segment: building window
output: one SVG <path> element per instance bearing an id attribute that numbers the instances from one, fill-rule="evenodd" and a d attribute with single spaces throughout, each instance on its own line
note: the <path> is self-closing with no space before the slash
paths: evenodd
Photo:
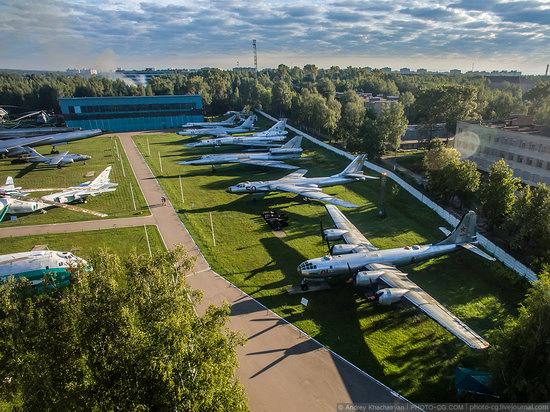
<path id="1" fill-rule="evenodd" d="M 516 162 L 517 161 L 519 163 L 523 163 L 523 156 L 519 155 L 518 154 Z"/>
<path id="2" fill-rule="evenodd" d="M 508 153 L 508 160 L 509 160 L 513 161 L 514 159 L 514 154 L 512 153 Z"/>
<path id="3" fill-rule="evenodd" d="M 543 163 L 542 160 L 537 160 L 536 162 L 536 166 L 537 168 L 541 168 L 543 167 Z"/>
<path id="4" fill-rule="evenodd" d="M 505 158 L 505 153 L 504 151 L 500 151 L 499 153 L 499 157 L 503 159 Z"/>
<path id="5" fill-rule="evenodd" d="M 526 158 L 526 163 L 529 167 L 530 166 L 533 164 L 533 159 L 531 158 Z"/>
<path id="6" fill-rule="evenodd" d="M 523 141 L 520 142 L 520 147 L 523 148 L 527 147 L 526 146 L 526 143 Z"/>

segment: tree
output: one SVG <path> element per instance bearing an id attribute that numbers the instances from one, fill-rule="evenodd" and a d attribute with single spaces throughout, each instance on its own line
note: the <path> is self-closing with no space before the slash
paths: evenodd
<path id="1" fill-rule="evenodd" d="M 407 128 L 408 122 L 404 112 L 404 108 L 402 102 L 396 102 L 394 103 L 385 105 L 382 110 L 377 119 L 378 129 L 384 144 L 390 149 L 396 151 L 399 147 L 401 139 Z"/>
<path id="2" fill-rule="evenodd" d="M 550 397 L 550 375 L 547 371 L 550 367 L 550 322 L 548 322 L 548 314 L 550 310 L 550 280 L 543 277 L 533 285 L 519 310 L 519 317 L 498 334 L 493 344 L 491 362 L 493 381 L 496 390 L 506 401 L 517 402 L 547 402 Z"/>
<path id="3" fill-rule="evenodd" d="M 478 119 L 480 116 L 478 112 L 478 88 L 470 85 L 453 85 L 440 86 L 421 89 L 416 97 L 416 101 L 414 106 L 416 114 L 417 120 L 428 126 L 430 132 L 438 122 L 445 122 L 447 129 L 452 132 L 456 129 L 456 121 L 470 119 Z"/>
<path id="4" fill-rule="evenodd" d="M 550 125 L 550 96 L 542 100 L 536 109 L 534 114 L 536 122 L 545 125 Z"/>
<path id="5" fill-rule="evenodd" d="M 281 80 L 279 80 L 274 82 L 272 93 L 272 99 L 273 105 L 277 112 L 282 113 L 286 112 L 290 110 L 292 106 L 293 91 L 287 83 Z"/>
<path id="6" fill-rule="evenodd" d="M 243 339 L 226 329 L 229 307 L 209 307 L 202 316 L 197 315 L 194 308 L 199 303 L 200 293 L 189 289 L 184 276 L 192 267 L 193 261 L 179 250 L 157 254 L 152 258 L 134 255 L 123 261 L 104 251 L 92 259 L 93 272 L 82 268 L 75 268 L 72 285 L 60 290 L 52 288 L 37 295 L 28 282 L 11 280 L 0 285 L 0 397 L 5 401 L 19 399 L 24 410 L 247 410 L 244 390 L 235 377 L 237 362 L 235 348 Z"/>
<path id="7" fill-rule="evenodd" d="M 478 191 L 480 183 L 480 174 L 477 170 L 477 166 L 474 162 L 467 160 L 461 162 L 459 152 L 453 148 L 448 148 L 441 142 L 435 141 L 430 144 L 430 148 L 426 154 L 424 160 L 424 167 L 426 168 L 428 177 L 428 188 L 436 197 L 438 201 L 450 202 L 456 195 L 462 204 L 469 202 L 474 194 Z"/>
<path id="8" fill-rule="evenodd" d="M 432 172 L 440 170 L 445 166 L 449 164 L 460 162 L 460 153 L 454 148 L 449 148 L 441 140 L 435 140 L 430 143 L 428 149 L 424 156 L 423 163 L 424 167 L 428 172 Z"/>
<path id="9" fill-rule="evenodd" d="M 416 100 L 414 94 L 409 91 L 405 91 L 405 92 L 401 94 L 399 99 L 403 105 L 405 110 L 406 116 L 410 118 L 410 114 L 411 108 L 414 104 Z"/>
<path id="10" fill-rule="evenodd" d="M 172 80 L 165 76 L 159 76 L 157 77 L 153 77 L 149 80 L 148 84 L 150 85 L 154 95 L 174 95 L 174 84 Z"/>
<path id="11" fill-rule="evenodd" d="M 487 179 L 482 183 L 480 192 L 481 210 L 482 215 L 486 218 L 491 230 L 501 226 L 512 211 L 516 200 L 515 192 L 519 186 L 520 179 L 514 177 L 513 172 L 503 159 L 501 159 L 491 165 Z"/>
<path id="12" fill-rule="evenodd" d="M 519 192 L 516 204 L 510 217 L 506 223 L 509 235 L 509 246 L 515 250 L 519 250 L 526 254 L 530 259 L 535 268 L 539 268 L 546 263 L 550 262 L 550 250 L 548 246 L 550 242 L 550 188 L 546 185 L 540 182 L 536 187 L 532 189 L 527 185 Z"/>
<path id="13" fill-rule="evenodd" d="M 342 96 L 340 100 L 342 105 L 340 121 L 338 127 L 338 137 L 347 144 L 348 141 L 357 139 L 365 117 L 366 111 L 364 104 L 363 99 L 358 96 L 356 92 L 352 90 L 347 90 Z"/>
<path id="14" fill-rule="evenodd" d="M 333 82 L 328 78 L 324 77 L 317 82 L 317 86 L 316 87 L 319 93 L 328 100 L 330 99 L 334 99 L 336 95 L 336 88 Z"/>
<path id="15" fill-rule="evenodd" d="M 359 150 L 367 154 L 369 159 L 375 160 L 380 158 L 384 149 L 384 142 L 382 134 L 379 131 L 376 116 L 367 114 L 359 133 L 359 138 L 355 144 L 355 141 L 350 141 L 346 147 L 350 150 Z"/>

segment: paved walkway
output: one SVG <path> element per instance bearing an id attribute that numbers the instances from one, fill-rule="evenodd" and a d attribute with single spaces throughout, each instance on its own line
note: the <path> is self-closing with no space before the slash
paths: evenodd
<path id="1" fill-rule="evenodd" d="M 95 220 L 52 224 L 25 226 L 10 227 L 0 228 L 0 238 L 50 234 L 54 234 L 75 232 L 132 227 L 146 225 L 154 225 L 156 222 L 153 216 L 144 216 L 142 217 L 134 217 L 114 219 Z"/>
<path id="2" fill-rule="evenodd" d="M 246 388 L 251 411 L 336 411 L 338 403 L 402 403 L 406 401 L 377 381 L 300 331 L 225 280 L 211 269 L 170 203 L 165 207 L 157 207 L 164 192 L 130 137 L 134 133 L 121 133 L 120 139 L 147 203 L 151 209 L 152 216 L 145 217 L 117 219 L 0 229 L 0 237 L 23 236 L 28 234 L 59 233 L 150 224 L 156 224 L 167 247 L 172 248 L 179 244 L 197 258 L 194 274 L 188 277 L 189 285 L 204 292 L 204 298 L 200 310 L 211 304 L 229 303 L 232 308 L 230 327 L 243 333 L 248 339 L 245 345 L 238 349 L 239 364 L 238 377 Z"/>

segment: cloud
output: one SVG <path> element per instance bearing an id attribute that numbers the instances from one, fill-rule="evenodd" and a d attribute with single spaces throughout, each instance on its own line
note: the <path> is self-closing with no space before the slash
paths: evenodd
<path id="1" fill-rule="evenodd" d="M 404 62 L 421 60 L 434 66 L 443 61 L 461 58 L 465 61 L 498 59 L 504 54 L 519 65 L 531 66 L 550 54 L 550 8 L 545 2 L 530 0 L 511 1 L 497 0 L 440 0 L 392 0 L 372 2 L 353 0 L 301 0 L 291 1 L 213 0 L 207 3 L 188 0 L 94 0 L 57 0 L 35 1 L 3 0 L 0 4 L 1 65 L 12 67 L 63 69 L 71 66 L 94 65 L 103 69 L 112 64 L 127 67 L 200 67 L 207 64 L 230 68 L 239 60 L 242 65 L 252 65 L 251 40 L 257 38 L 261 64 L 277 58 L 287 63 L 303 58 L 343 66 L 342 61 L 364 56 L 357 64 L 368 65 L 370 59 L 400 60 Z"/>

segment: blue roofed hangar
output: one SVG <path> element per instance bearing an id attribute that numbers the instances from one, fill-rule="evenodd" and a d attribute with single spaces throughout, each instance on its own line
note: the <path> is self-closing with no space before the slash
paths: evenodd
<path id="1" fill-rule="evenodd" d="M 164 95 L 162 96 L 137 96 L 115 97 L 90 97 L 60 98 L 59 102 L 63 116 L 68 127 L 76 127 L 84 129 L 100 129 L 113 132 L 122 131 L 154 130 L 180 127 L 184 124 L 190 122 L 204 122 L 202 99 L 200 95 Z"/>

